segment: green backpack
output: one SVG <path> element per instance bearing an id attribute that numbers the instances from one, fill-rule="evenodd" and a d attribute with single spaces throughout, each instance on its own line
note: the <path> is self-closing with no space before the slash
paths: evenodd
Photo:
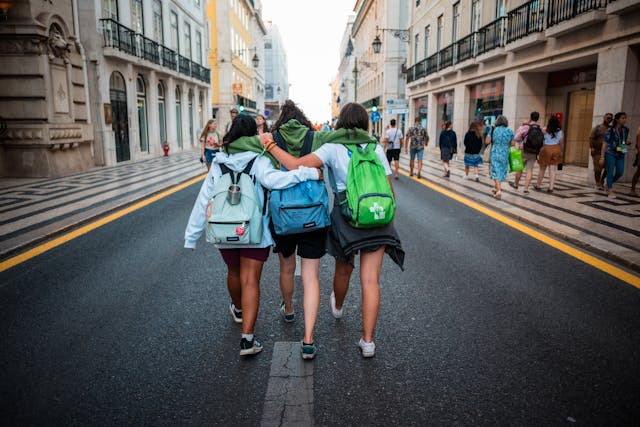
<path id="1" fill-rule="evenodd" d="M 391 222 L 394 216 L 396 205 L 392 190 L 385 170 L 375 151 L 376 143 L 370 143 L 364 148 L 356 144 L 346 144 L 345 147 L 352 153 L 347 173 L 346 198 L 341 204 L 342 213 L 352 226 L 356 228 L 370 228 L 381 227 Z"/>

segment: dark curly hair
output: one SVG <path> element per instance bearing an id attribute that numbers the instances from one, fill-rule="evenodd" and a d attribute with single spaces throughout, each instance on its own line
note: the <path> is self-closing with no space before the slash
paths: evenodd
<path id="1" fill-rule="evenodd" d="M 369 119 L 367 112 L 363 106 L 357 103 L 348 103 L 341 109 L 335 129 L 359 129 L 368 131 Z"/>
<path id="2" fill-rule="evenodd" d="M 299 108 L 296 105 L 292 100 L 287 99 L 284 104 L 281 111 L 280 116 L 272 128 L 272 131 L 278 131 L 282 125 L 293 119 L 297 120 L 300 123 L 308 128 L 309 130 L 314 131 L 315 129 L 313 125 L 305 115 L 303 111 Z"/>

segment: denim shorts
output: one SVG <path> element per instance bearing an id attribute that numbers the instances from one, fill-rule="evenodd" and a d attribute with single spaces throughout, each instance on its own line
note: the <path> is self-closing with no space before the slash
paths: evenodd
<path id="1" fill-rule="evenodd" d="M 423 148 L 419 149 L 415 149 L 411 148 L 410 151 L 410 159 L 413 160 L 417 157 L 418 160 L 421 161 L 423 160 L 424 150 Z"/>
<path id="2" fill-rule="evenodd" d="M 212 162 L 215 155 L 220 151 L 218 150 L 205 149 L 205 160 L 207 165 L 210 165 Z"/>

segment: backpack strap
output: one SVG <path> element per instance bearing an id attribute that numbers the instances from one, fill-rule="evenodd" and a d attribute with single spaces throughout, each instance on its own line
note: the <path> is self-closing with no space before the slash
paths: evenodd
<path id="1" fill-rule="evenodd" d="M 273 138 L 277 145 L 279 147 L 283 150 L 288 153 L 287 145 L 286 142 L 282 136 L 278 131 L 274 131 L 272 134 Z"/>
<path id="2" fill-rule="evenodd" d="M 300 157 L 302 157 L 312 152 L 312 148 L 314 136 L 314 131 L 308 131 L 304 139 L 303 144 L 301 148 Z"/>

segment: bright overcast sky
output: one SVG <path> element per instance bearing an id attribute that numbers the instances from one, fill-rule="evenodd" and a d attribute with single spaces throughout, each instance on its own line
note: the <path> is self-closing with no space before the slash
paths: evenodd
<path id="1" fill-rule="evenodd" d="M 287 54 L 289 83 L 291 84 L 289 97 L 300 106 L 311 121 L 323 122 L 331 119 L 331 91 L 329 85 L 337 73 L 340 56 L 339 49 L 341 40 L 349 15 L 353 14 L 354 0 L 324 0 L 320 2 L 309 0 L 263 0 L 263 20 L 270 20 L 279 28 Z"/>

